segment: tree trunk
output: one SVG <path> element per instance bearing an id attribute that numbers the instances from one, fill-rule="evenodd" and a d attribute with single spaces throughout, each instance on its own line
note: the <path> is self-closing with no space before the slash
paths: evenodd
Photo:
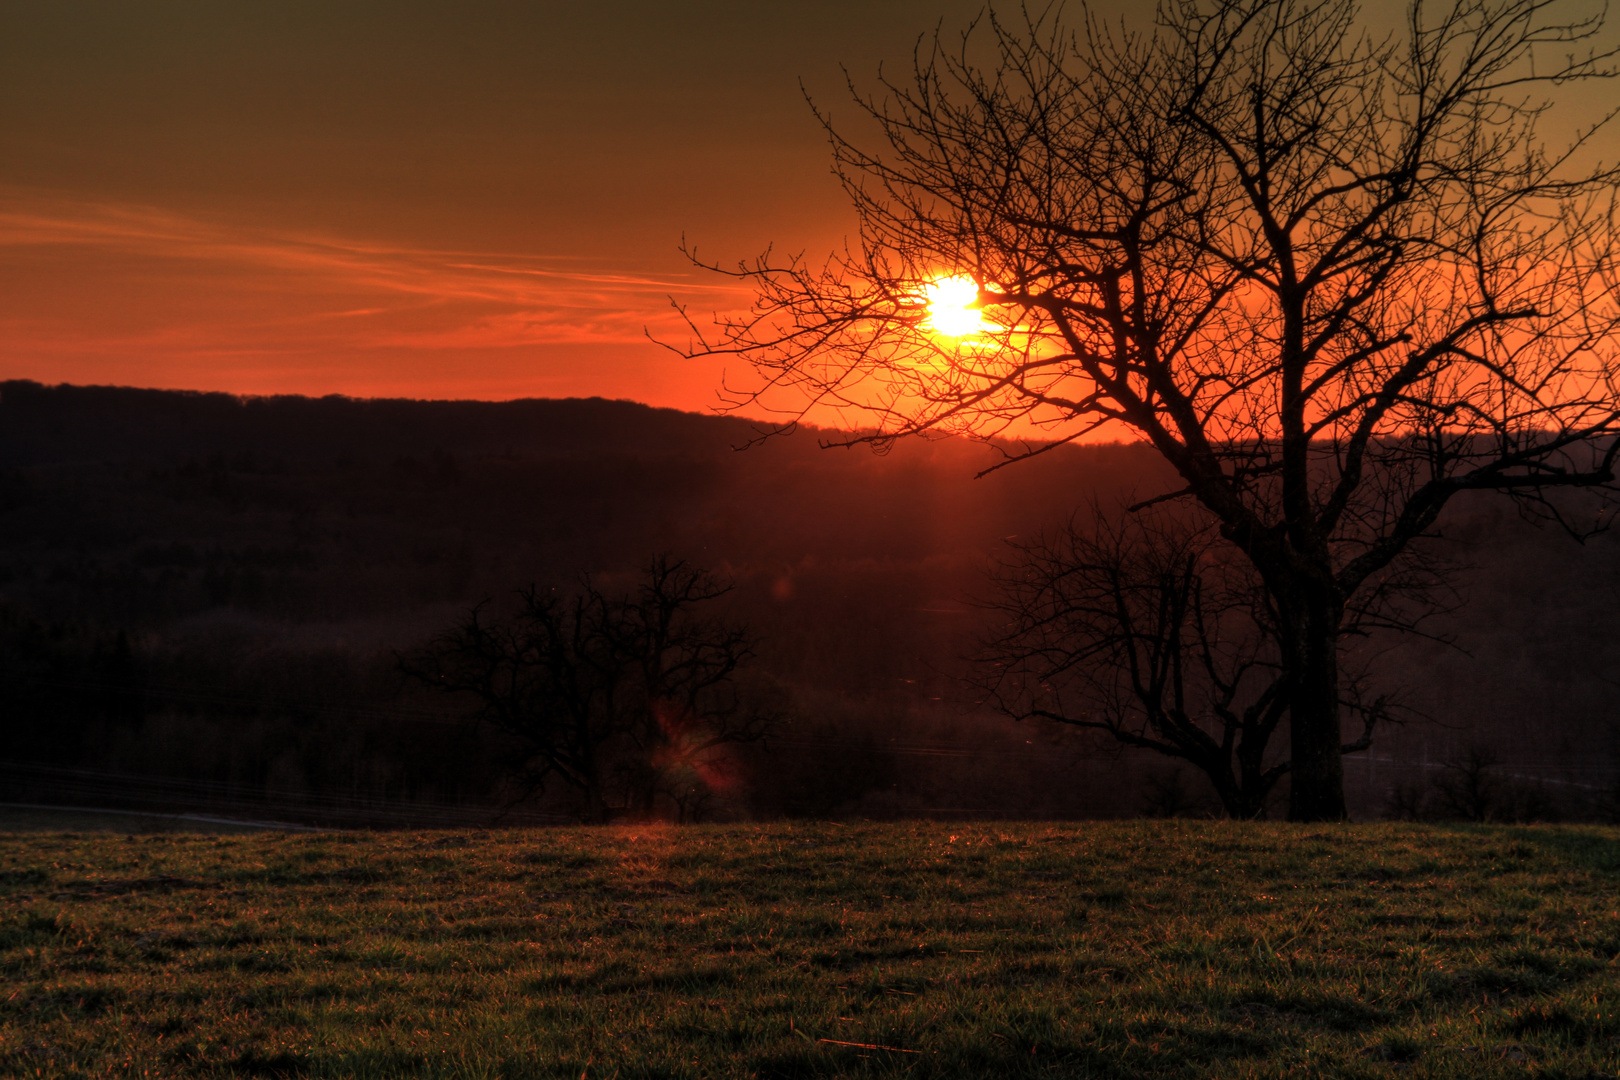
<path id="1" fill-rule="evenodd" d="M 1337 661 L 1338 619 L 1332 603 L 1308 602 L 1296 634 L 1298 680 L 1291 700 L 1290 717 L 1291 760 L 1289 820 L 1303 822 L 1347 820 L 1348 815 L 1344 798 Z"/>
<path id="2" fill-rule="evenodd" d="M 1256 793 L 1257 785 L 1250 782 L 1250 777 L 1240 761 L 1240 772 L 1235 775 L 1230 760 L 1213 757 L 1194 761 L 1206 774 L 1220 799 L 1225 813 L 1233 820 L 1244 821 L 1256 819 L 1263 810 L 1264 798 Z"/>
<path id="3" fill-rule="evenodd" d="M 1272 788 L 1265 781 L 1265 768 L 1263 759 L 1264 743 L 1260 743 L 1258 749 L 1245 741 L 1238 749 L 1238 793 L 1237 804 L 1241 813 L 1233 815 L 1241 820 L 1255 820 L 1263 816 L 1267 796 Z"/>
<path id="4" fill-rule="evenodd" d="M 603 790 L 604 786 L 593 754 L 586 770 L 586 778 L 583 791 L 584 798 L 583 819 L 586 824 L 607 824 L 611 817 L 611 811 L 606 803 Z"/>
<path id="5" fill-rule="evenodd" d="M 585 790 L 585 804 L 583 812 L 583 819 L 585 824 L 605 824 L 609 822 L 611 815 L 610 810 L 606 803 L 599 786 L 591 785 Z"/>

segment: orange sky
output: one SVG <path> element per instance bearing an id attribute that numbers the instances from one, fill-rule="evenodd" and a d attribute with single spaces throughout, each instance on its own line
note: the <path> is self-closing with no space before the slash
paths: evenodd
<path id="1" fill-rule="evenodd" d="M 247 392 L 493 398 L 603 394 L 698 410 L 715 404 L 720 367 L 685 361 L 649 342 L 644 332 L 683 342 L 668 297 L 705 312 L 747 302 L 721 278 L 696 272 L 676 251 L 684 233 L 705 253 L 734 262 L 765 248 L 827 250 L 841 242 L 850 220 L 829 173 L 825 139 L 801 97 L 800 78 L 820 99 L 845 107 L 840 61 L 869 76 L 883 59 L 905 62 L 917 33 L 975 10 L 974 3 L 838 2 L 797 5 L 720 3 L 332 3 L 218 4 L 215 0 L 129 5 L 90 1 L 0 7 L 0 377 Z"/>
<path id="2" fill-rule="evenodd" d="M 273 3 L 55 1 L 0 5 L 0 377 L 242 392 L 496 398 L 600 394 L 689 409 L 712 408 L 723 372 L 713 363 L 685 361 L 646 339 L 685 340 L 668 304 L 672 295 L 700 313 L 743 305 L 747 295 L 689 266 L 676 250 L 684 233 L 705 255 L 731 263 L 765 248 L 821 254 L 841 244 L 852 218 L 829 170 L 825 139 L 801 96 L 800 82 L 837 116 L 852 116 L 839 63 L 867 86 L 881 61 L 903 72 L 919 32 L 965 24 L 977 0 L 818 0 L 802 3 L 624 0 L 615 3 L 277 0 Z M 1390 19 L 1400 5 L 1379 0 L 1370 9 Z M 1109 0 L 1102 12 L 1146 8 Z"/>

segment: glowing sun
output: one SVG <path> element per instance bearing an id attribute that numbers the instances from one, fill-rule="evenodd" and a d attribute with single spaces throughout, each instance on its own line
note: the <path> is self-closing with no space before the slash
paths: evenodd
<path id="1" fill-rule="evenodd" d="M 952 276 L 937 279 L 923 286 L 923 296 L 929 312 L 923 324 L 926 329 L 945 336 L 956 337 L 972 336 L 990 329 L 977 306 L 979 290 L 973 279 L 965 276 Z"/>

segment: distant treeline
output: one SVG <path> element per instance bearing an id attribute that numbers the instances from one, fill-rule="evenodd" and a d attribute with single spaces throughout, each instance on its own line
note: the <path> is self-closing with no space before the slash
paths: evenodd
<path id="1" fill-rule="evenodd" d="M 721 816 L 1102 816 L 1211 810 L 1194 781 L 1160 760 L 1113 753 L 1062 732 L 1014 726 L 976 707 L 960 676 L 984 624 L 985 569 L 1010 537 L 1027 537 L 1088 507 L 1166 491 L 1170 478 L 1149 448 L 1111 444 L 1063 448 L 974 480 L 1014 448 L 945 440 L 897 445 L 889 455 L 821 447 L 839 434 L 809 429 L 763 440 L 750 422 L 596 399 L 494 403 L 272 398 L 4 382 L 0 397 L 0 802 L 114 798 L 121 774 L 165 781 L 140 797 L 185 806 L 230 802 L 339 823 L 403 823 L 461 814 L 568 815 L 566 798 L 514 804 L 503 737 L 462 722 L 454 703 L 408 683 L 395 660 L 486 599 L 499 608 L 520 585 L 628 582 L 654 552 L 686 559 L 736 583 L 726 614 L 751 626 L 761 642 L 754 677 L 789 704 L 773 737 L 740 751 L 744 784 L 708 812 Z M 1449 555 L 1469 564 L 1465 607 L 1444 627 L 1468 653 L 1422 641 L 1398 644 L 1384 666 L 1420 716 L 1347 768 L 1358 815 L 1449 813 L 1443 781 L 1472 760 L 1504 792 L 1531 784 L 1537 797 L 1500 798 L 1538 816 L 1599 813 L 1616 774 L 1620 563 L 1612 537 L 1580 545 L 1524 525 L 1503 505 L 1465 504 L 1444 540 Z"/>

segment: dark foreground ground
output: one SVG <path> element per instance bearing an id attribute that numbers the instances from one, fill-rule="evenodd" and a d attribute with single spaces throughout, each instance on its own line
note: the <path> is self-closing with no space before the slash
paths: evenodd
<path id="1" fill-rule="evenodd" d="M 922 1077 L 1584 1077 L 1620 1074 L 1620 829 L 1590 827 L 1286 826 L 1142 822 L 1052 825 L 792 825 L 404 834 L 244 834 L 15 832 L 0 835 L 0 1075 L 23 1077 L 758 1077 L 900 1075 Z"/>

